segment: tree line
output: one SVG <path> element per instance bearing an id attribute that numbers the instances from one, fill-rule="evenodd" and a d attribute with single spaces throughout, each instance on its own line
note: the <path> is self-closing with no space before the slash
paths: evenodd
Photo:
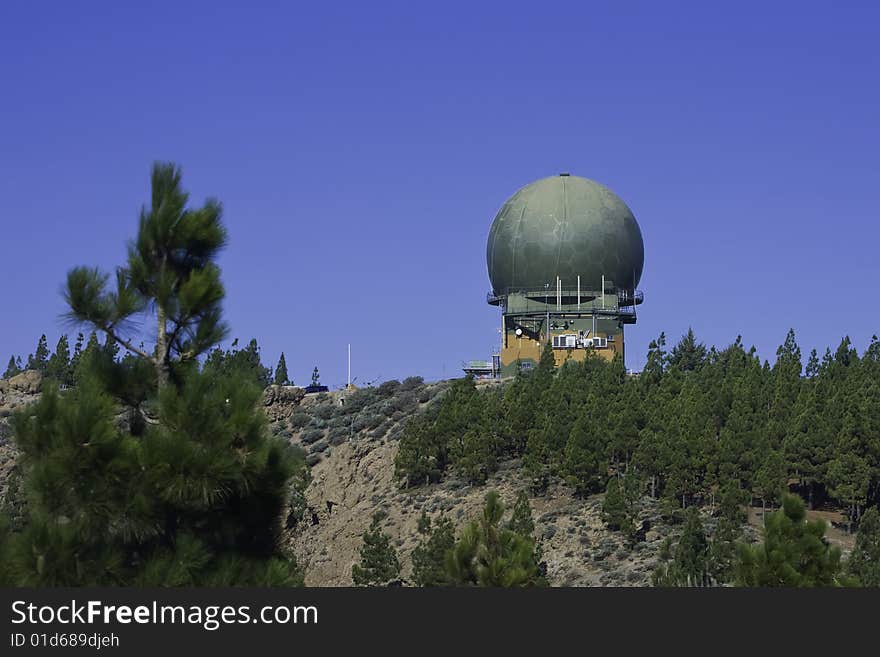
<path id="1" fill-rule="evenodd" d="M 565 480 L 581 495 L 597 493 L 626 475 L 636 478 L 649 494 L 683 510 L 693 504 L 717 506 L 723 496 L 775 506 L 786 489 L 801 494 L 811 507 L 828 502 L 841 506 L 855 524 L 866 508 L 880 502 L 880 342 L 875 335 L 861 356 L 845 337 L 835 352 L 827 350 L 821 360 L 814 349 L 804 368 L 793 330 L 788 332 L 772 366 L 744 347 L 740 337 L 723 350 L 704 347 L 690 331 L 668 352 L 664 334 L 650 344 L 646 367 L 638 376 L 628 375 L 620 359 L 608 362 L 596 356 L 555 369 L 551 346 L 546 346 L 538 366 L 506 386 L 493 386 L 480 391 L 470 377 L 456 381 L 438 406 L 410 422 L 402 437 L 394 472 L 404 487 L 440 480 L 450 470 L 475 483 L 483 483 L 502 459 L 519 457 L 534 491 L 543 491 L 552 480 Z"/>
<path id="2" fill-rule="evenodd" d="M 695 532 L 698 516 L 688 510 L 699 508 L 718 519 L 712 539 L 688 539 L 702 559 L 700 568 L 680 566 L 693 558 L 671 559 L 656 582 L 762 582 L 745 574 L 745 563 L 760 563 L 760 558 L 743 550 L 739 540 L 745 504 L 760 503 L 768 520 L 805 531 L 833 572 L 842 572 L 839 555 L 835 557 L 817 524 L 808 530 L 796 501 L 786 501 L 791 493 L 803 499 L 809 509 L 821 505 L 842 509 L 852 531 L 870 511 L 869 527 L 874 527 L 880 492 L 880 342 L 875 336 L 861 355 L 845 337 L 835 351 L 810 352 L 805 367 L 793 331 L 789 331 L 772 365 L 745 348 L 740 337 L 725 349 L 706 348 L 690 330 L 668 351 L 664 334 L 650 344 L 645 370 L 635 377 L 627 373 L 620 359 L 609 362 L 595 356 L 556 368 L 551 345 L 547 345 L 537 367 L 516 377 L 510 384 L 479 389 L 471 378 L 457 380 L 439 403 L 423 415 L 412 419 L 404 430 L 395 462 L 395 475 L 403 488 L 438 482 L 451 472 L 475 484 L 484 483 L 504 459 L 521 459 L 522 470 L 534 492 L 541 493 L 553 482 L 566 482 L 578 496 L 604 492 L 603 515 L 608 526 L 633 538 L 638 530 L 637 501 L 645 495 L 657 500 L 666 521 L 686 524 L 685 537 Z M 765 511 L 783 506 L 775 516 Z"/>
<path id="3" fill-rule="evenodd" d="M 79 377 L 80 364 L 91 359 L 92 355 L 102 350 L 112 358 L 134 356 L 129 351 L 121 355 L 119 345 L 110 335 L 105 335 L 103 344 L 99 341 L 98 331 L 92 331 L 84 347 L 85 335 L 79 332 L 71 355 L 68 334 L 61 334 L 53 353 L 49 350 L 46 334 L 41 335 L 34 352 L 23 361 L 20 356 L 11 356 L 1 378 L 8 379 L 28 370 L 37 371 L 45 378 L 52 380 L 64 388 L 75 385 Z M 257 339 L 251 339 L 244 348 L 239 348 L 239 339 L 234 339 L 228 350 L 216 346 L 207 352 L 204 362 L 205 367 L 223 372 L 240 369 L 255 383 L 263 389 L 271 384 L 280 385 L 293 385 L 288 373 L 285 356 L 282 352 L 274 371 L 262 363 Z M 313 381 L 317 375 L 317 366 L 313 372 Z M 142 343 L 139 348 L 144 348 Z"/>

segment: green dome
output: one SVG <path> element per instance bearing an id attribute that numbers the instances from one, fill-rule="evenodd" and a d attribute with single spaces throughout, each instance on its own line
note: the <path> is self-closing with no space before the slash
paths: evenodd
<path id="1" fill-rule="evenodd" d="M 492 223 L 487 244 L 487 267 L 494 294 L 502 295 L 511 290 L 550 287 L 555 288 L 557 275 L 561 278 L 563 287 L 572 289 L 580 275 L 582 289 L 600 289 L 602 275 L 621 289 L 634 289 L 640 280 L 644 261 L 644 248 L 641 232 L 633 213 L 621 199 L 606 187 L 584 178 L 562 174 L 536 181 L 522 188 L 506 201 Z"/>

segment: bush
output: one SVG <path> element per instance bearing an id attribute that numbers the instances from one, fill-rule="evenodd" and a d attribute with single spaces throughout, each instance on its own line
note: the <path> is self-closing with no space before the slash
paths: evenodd
<path id="1" fill-rule="evenodd" d="M 374 429 L 370 434 L 370 438 L 376 440 L 381 439 L 388 431 L 392 425 L 392 423 L 386 421 Z"/>
<path id="2" fill-rule="evenodd" d="M 420 376 L 412 376 L 407 378 L 400 384 L 400 391 L 403 392 L 412 391 L 421 388 L 424 384 L 424 379 Z"/>
<path id="3" fill-rule="evenodd" d="M 418 400 L 415 394 L 411 393 L 404 393 L 389 400 L 383 405 L 382 410 L 384 414 L 389 416 L 398 411 L 403 412 L 408 412 L 414 410 L 418 404 Z"/>
<path id="4" fill-rule="evenodd" d="M 393 396 L 397 391 L 400 388 L 401 384 L 398 380 L 390 380 L 382 383 L 378 388 L 378 392 L 381 397 L 387 398 Z"/>
<path id="5" fill-rule="evenodd" d="M 346 398 L 342 409 L 344 414 L 348 415 L 359 412 L 374 402 L 379 398 L 375 388 L 364 388 L 356 391 Z"/>
<path id="6" fill-rule="evenodd" d="M 309 450 L 309 453 L 321 453 L 325 451 L 330 447 L 327 441 L 322 439 L 312 444 Z"/>
<path id="7" fill-rule="evenodd" d="M 316 406 L 313 410 L 313 415 L 323 420 L 329 420 L 337 414 L 337 408 L 332 404 L 321 404 Z"/>
<path id="8" fill-rule="evenodd" d="M 303 433 L 300 439 L 302 443 L 308 445 L 313 443 L 319 440 L 324 436 L 324 432 L 320 430 L 313 429 L 307 431 Z"/>
<path id="9" fill-rule="evenodd" d="M 329 433 L 329 441 L 330 445 L 335 446 L 342 444 L 348 440 L 350 433 L 349 427 L 338 427 L 333 429 Z"/>
<path id="10" fill-rule="evenodd" d="M 291 415 L 289 422 L 291 427 L 298 429 L 304 427 L 310 423 L 312 418 L 309 414 L 302 412 L 297 412 Z"/>

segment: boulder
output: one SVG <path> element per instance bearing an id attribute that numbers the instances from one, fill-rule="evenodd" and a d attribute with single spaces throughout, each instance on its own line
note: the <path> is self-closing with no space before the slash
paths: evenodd
<path id="1" fill-rule="evenodd" d="M 8 379 L 0 380 L 0 392 L 4 393 L 17 392 L 27 394 L 34 394 L 40 391 L 42 381 L 42 377 L 41 373 L 35 370 L 28 370 Z"/>

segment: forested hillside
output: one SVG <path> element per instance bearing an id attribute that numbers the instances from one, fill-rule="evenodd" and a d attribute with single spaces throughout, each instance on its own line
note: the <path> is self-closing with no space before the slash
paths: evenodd
<path id="1" fill-rule="evenodd" d="M 690 332 L 668 352 L 664 335 L 651 344 L 644 372 L 629 377 L 620 361 L 608 363 L 598 358 L 566 364 L 555 373 L 549 346 L 536 372 L 518 378 L 509 385 L 478 392 L 471 380 L 459 379 L 436 411 L 408 424 L 394 465 L 403 487 L 438 480 L 450 469 L 476 483 L 484 481 L 502 459 L 521 456 L 532 488 L 540 492 L 552 479 L 564 479 L 582 496 L 605 490 L 609 482 L 634 477 L 650 496 L 662 499 L 670 512 L 696 505 L 743 504 L 754 498 L 768 505 L 777 505 L 784 490 L 798 492 L 811 506 L 829 504 L 843 506 L 854 524 L 867 507 L 880 502 L 880 341 L 875 337 L 861 356 L 845 337 L 835 352 L 827 351 L 821 359 L 812 351 L 804 368 L 793 330 L 778 349 L 775 364 L 761 363 L 753 351 L 745 349 L 740 338 L 724 349 L 706 348 Z"/>

